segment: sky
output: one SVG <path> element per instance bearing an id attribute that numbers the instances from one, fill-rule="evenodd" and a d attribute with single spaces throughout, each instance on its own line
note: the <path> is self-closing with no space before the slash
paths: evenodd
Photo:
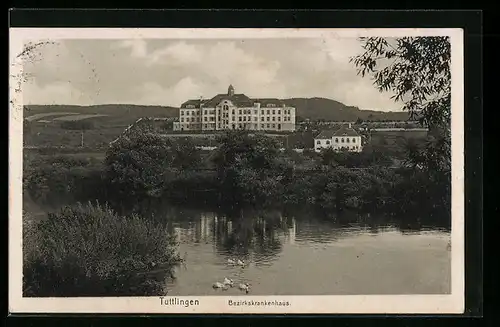
<path id="1" fill-rule="evenodd" d="M 226 93 L 229 83 L 233 85 L 236 93 L 243 93 L 252 98 L 324 97 L 364 109 L 387 111 L 400 110 L 401 105 L 390 99 L 392 93 L 379 93 L 370 78 L 358 76 L 354 65 L 348 61 L 350 57 L 362 53 L 361 43 L 355 38 L 327 39 L 321 38 L 281 39 L 132 39 L 128 40 L 90 39 L 59 40 L 56 44 L 43 46 L 34 60 L 27 61 L 23 67 L 29 78 L 23 90 L 23 103 L 28 104 L 67 104 L 84 105 L 107 104 L 129 104 L 178 106 L 189 99 L 210 98 L 220 93 Z"/>

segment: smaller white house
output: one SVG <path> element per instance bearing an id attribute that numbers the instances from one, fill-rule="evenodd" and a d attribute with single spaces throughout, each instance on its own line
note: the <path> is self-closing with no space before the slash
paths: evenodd
<path id="1" fill-rule="evenodd" d="M 314 138 L 314 148 L 317 153 L 324 149 L 329 148 L 337 151 L 362 152 L 362 142 L 361 137 L 352 127 L 351 122 L 347 125 L 342 125 L 339 129 L 335 130 L 324 130 L 318 135 Z"/>

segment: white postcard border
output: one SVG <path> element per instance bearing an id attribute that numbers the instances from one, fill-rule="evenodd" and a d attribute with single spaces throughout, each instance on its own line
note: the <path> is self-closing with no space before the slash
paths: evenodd
<path id="1" fill-rule="evenodd" d="M 276 314 L 284 313 L 325 314 L 345 313 L 354 314 L 442 314 L 463 313 L 465 303 L 464 267 L 464 209 L 464 92 L 463 29 L 457 29 L 182 29 L 59 28 L 10 28 L 10 41 L 9 170 L 9 313 L 212 313 L 243 314 L 247 313 Z M 167 305 L 158 297 L 53 298 L 22 298 L 22 176 L 23 146 L 22 135 L 23 107 L 22 91 L 16 90 L 22 71 L 22 64 L 15 58 L 22 51 L 24 42 L 38 40 L 74 39 L 148 39 L 169 38 L 179 39 L 272 38 L 343 38 L 361 36 L 381 36 L 390 37 L 413 36 L 450 36 L 452 47 L 452 123 L 452 262 L 451 295 L 385 295 L 299 296 L 224 296 L 174 297 L 180 300 L 191 300 L 192 305 Z M 256 304 L 261 301 L 288 302 L 289 306 Z"/>

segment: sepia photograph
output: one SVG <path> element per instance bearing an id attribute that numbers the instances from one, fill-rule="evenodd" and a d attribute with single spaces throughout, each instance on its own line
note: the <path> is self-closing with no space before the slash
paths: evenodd
<path id="1" fill-rule="evenodd" d="M 11 29 L 10 71 L 9 254 L 11 311 L 35 312 L 246 313 L 462 313 L 464 305 L 463 39 L 459 29 L 64 29 Z"/>

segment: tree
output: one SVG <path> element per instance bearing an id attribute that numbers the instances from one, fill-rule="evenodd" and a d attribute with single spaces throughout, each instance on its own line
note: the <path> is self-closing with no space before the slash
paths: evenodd
<path id="1" fill-rule="evenodd" d="M 288 168 L 282 160 L 278 142 L 274 139 L 260 134 L 254 134 L 252 135 L 245 131 L 229 131 L 219 139 L 220 146 L 216 151 L 213 160 L 217 170 L 217 175 L 221 189 L 221 195 L 233 205 L 258 204 L 265 204 L 273 201 L 273 197 L 280 194 L 282 185 L 281 181 L 287 177 L 289 172 Z"/>
<path id="2" fill-rule="evenodd" d="M 115 202 L 123 207 L 134 206 L 146 200 L 159 197 L 163 190 L 169 172 L 168 168 L 172 166 L 173 158 L 169 150 L 169 146 L 165 139 L 156 134 L 136 131 L 125 137 L 121 138 L 110 147 L 107 153 L 105 161 L 106 169 L 106 177 L 110 186 L 110 192 Z"/>
<path id="3" fill-rule="evenodd" d="M 427 209 L 439 212 L 439 216 L 444 217 L 440 210 L 444 207 L 449 217 L 451 205 L 451 153 L 450 149 L 451 139 L 451 74 L 450 70 L 451 52 L 451 45 L 448 37 L 407 37 L 391 39 L 376 37 L 360 39 L 365 52 L 351 59 L 362 76 L 371 75 L 377 88 L 382 92 L 392 92 L 394 100 L 402 103 L 402 109 L 408 112 L 411 120 L 417 119 L 420 124 L 430 129 L 429 135 L 424 145 L 409 144 L 407 161 L 413 168 L 403 181 L 395 187 L 394 193 L 401 210 L 408 212 L 422 212 Z"/>
<path id="4" fill-rule="evenodd" d="M 393 99 L 403 104 L 402 109 L 410 113 L 410 119 L 416 119 L 424 126 L 436 132 L 435 137 L 429 140 L 428 146 L 421 150 L 430 152 L 413 156 L 413 160 L 430 160 L 441 163 L 445 170 L 450 170 L 451 159 L 450 154 L 450 144 L 451 128 L 450 124 L 451 106 L 451 74 L 450 70 L 451 52 L 451 45 L 448 37 L 406 37 L 391 39 L 379 37 L 360 38 L 364 50 L 362 54 L 351 58 L 361 76 L 369 75 L 373 77 L 375 86 L 382 92 L 394 92 Z M 435 162 L 430 164 L 416 161 L 415 165 L 426 166 L 436 166 Z"/>
<path id="5" fill-rule="evenodd" d="M 192 169 L 199 166 L 201 164 L 201 160 L 200 151 L 196 148 L 194 143 L 188 138 L 181 138 L 174 141 L 174 142 L 170 141 L 169 144 L 172 153 L 173 159 L 172 165 L 175 167 L 183 170 Z"/>

